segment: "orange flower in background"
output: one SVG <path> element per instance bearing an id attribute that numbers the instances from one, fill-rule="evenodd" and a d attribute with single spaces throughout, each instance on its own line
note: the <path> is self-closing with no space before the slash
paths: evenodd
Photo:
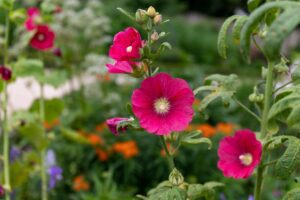
<path id="1" fill-rule="evenodd" d="M 135 141 L 127 141 L 125 142 L 118 142 L 114 144 L 112 148 L 113 148 L 114 151 L 120 153 L 127 159 L 134 157 L 137 155 L 138 155 L 139 151 Z"/>
<path id="2" fill-rule="evenodd" d="M 202 131 L 204 137 L 211 137 L 215 135 L 216 133 L 216 128 L 215 128 L 212 126 L 208 124 L 201 124 L 203 125 L 199 125 L 197 129 L 201 131 Z"/>
<path id="3" fill-rule="evenodd" d="M 60 120 L 58 118 L 54 119 L 54 120 L 50 122 L 44 121 L 44 125 L 45 129 L 51 129 L 56 126 L 60 124 Z"/>
<path id="4" fill-rule="evenodd" d="M 84 176 L 82 175 L 78 176 L 76 176 L 73 181 L 73 189 L 76 191 L 86 191 L 90 189 L 90 184 L 86 181 Z"/>
<path id="5" fill-rule="evenodd" d="M 218 132 L 225 133 L 223 134 L 229 135 L 233 133 L 234 131 L 234 126 L 235 128 L 234 124 L 221 122 L 219 123 L 218 123 L 216 127 Z"/>
<path id="6" fill-rule="evenodd" d="M 193 103 L 193 106 L 198 107 L 200 106 L 201 101 L 199 99 L 195 99 Z"/>
<path id="7" fill-rule="evenodd" d="M 94 149 L 96 150 L 96 154 L 97 154 L 99 160 L 105 162 L 103 161 L 107 161 L 109 157 L 109 156 L 108 152 L 105 151 L 99 148 L 96 148 L 98 149 Z"/>
<path id="8" fill-rule="evenodd" d="M 95 134 L 88 134 L 87 138 L 89 141 L 91 145 L 102 145 L 104 143 L 103 140 L 99 135 Z"/>
<path id="9" fill-rule="evenodd" d="M 103 122 L 99 124 L 95 127 L 95 130 L 98 132 L 104 132 L 102 131 L 106 129 L 106 124 L 107 123 Z"/>

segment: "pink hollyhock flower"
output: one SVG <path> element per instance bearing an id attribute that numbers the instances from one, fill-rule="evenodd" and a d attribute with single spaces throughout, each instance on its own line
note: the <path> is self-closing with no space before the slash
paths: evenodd
<path id="1" fill-rule="evenodd" d="M 36 16 L 37 18 L 40 14 L 40 12 L 38 8 L 32 7 L 27 9 L 27 16 L 28 16 L 24 24 L 24 25 L 26 29 L 26 30 L 30 31 L 36 29 L 37 25 L 35 22 Z"/>
<path id="2" fill-rule="evenodd" d="M 31 38 L 30 44 L 32 47 L 38 50 L 45 51 L 43 50 L 47 50 L 53 47 L 55 38 L 55 33 L 46 25 L 38 25 L 36 29 L 36 32 L 32 39 Z"/>
<path id="3" fill-rule="evenodd" d="M 117 61 L 124 61 L 124 60 L 128 61 L 134 59 L 139 59 L 141 55 L 140 54 L 139 50 L 142 46 L 142 41 L 141 37 L 139 33 L 136 29 L 130 27 L 120 32 L 115 35 L 113 40 L 113 44 L 110 48 L 109 52 L 109 56 Z"/>
<path id="4" fill-rule="evenodd" d="M 118 124 L 120 124 L 122 122 L 131 120 L 128 118 L 123 118 L 117 117 L 115 118 L 107 119 L 106 122 L 107 125 L 110 130 L 114 135 L 118 135 L 119 133 L 117 129 Z M 126 127 L 124 127 L 120 129 L 122 130 L 120 131 L 125 131 L 126 129 Z"/>
<path id="5" fill-rule="evenodd" d="M 246 129 L 244 130 L 240 130 L 236 132 L 234 136 L 227 136 L 223 138 L 220 144 L 218 151 L 219 160 L 218 163 L 218 168 L 222 171 L 224 176 L 228 177 L 232 177 L 236 179 L 247 178 L 251 175 L 257 165 L 260 163 L 261 159 L 262 150 L 262 146 L 261 142 L 257 140 L 255 134 L 250 130 Z"/>
<path id="6" fill-rule="evenodd" d="M 133 69 L 130 63 L 131 62 L 125 61 L 118 61 L 114 64 L 106 64 L 106 66 L 108 70 L 109 73 L 116 74 L 125 73 L 129 73 L 129 74 L 133 72 Z"/>
<path id="7" fill-rule="evenodd" d="M 11 79 L 12 75 L 12 71 L 8 68 L 4 66 L 0 66 L 0 75 L 1 75 L 3 80 L 8 81 Z"/>
<path id="8" fill-rule="evenodd" d="M 141 127 L 151 133 L 158 135 L 165 135 L 170 133 L 173 131 L 181 131 L 185 129 L 193 118 L 194 111 L 193 110 L 192 105 L 194 101 L 194 96 L 193 92 L 186 81 L 178 78 L 174 78 L 165 73 L 160 73 L 156 75 L 148 78 L 143 81 L 140 88 L 134 90 L 131 100 L 134 114 L 139 120 Z"/>

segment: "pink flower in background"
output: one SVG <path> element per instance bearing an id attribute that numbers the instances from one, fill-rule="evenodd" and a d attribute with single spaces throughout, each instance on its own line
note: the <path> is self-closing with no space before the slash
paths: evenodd
<path id="1" fill-rule="evenodd" d="M 130 63 L 131 62 L 125 61 L 118 61 L 114 64 L 106 64 L 106 66 L 108 70 L 108 72 L 113 74 L 128 73 L 132 73 L 133 71 L 133 69 Z"/>
<path id="2" fill-rule="evenodd" d="M 143 81 L 140 88 L 134 90 L 131 100 L 134 114 L 139 120 L 141 127 L 151 133 L 158 135 L 165 135 L 170 133 L 173 131 L 183 131 L 188 125 L 192 119 L 194 114 L 192 106 L 194 100 L 194 96 L 193 92 L 186 81 L 182 79 L 172 77 L 166 73 L 160 73 L 156 75 L 148 78 Z"/>
<path id="3" fill-rule="evenodd" d="M 120 32 L 115 35 L 113 40 L 113 44 L 110 48 L 109 52 L 109 56 L 113 59 L 117 61 L 129 61 L 133 59 L 139 59 L 141 55 L 139 51 L 142 46 L 142 41 L 141 37 L 139 33 L 135 28 L 130 27 L 125 29 L 125 30 Z"/>
<path id="4" fill-rule="evenodd" d="M 124 121 L 128 121 L 132 119 L 126 118 L 117 117 L 115 118 L 107 119 L 106 122 L 107 125 L 110 130 L 113 134 L 118 135 L 119 133 L 117 129 L 118 124 Z M 120 131 L 125 131 L 126 129 L 126 127 L 122 127 Z"/>
<path id="5" fill-rule="evenodd" d="M 24 25 L 26 29 L 26 30 L 31 31 L 37 28 L 37 24 L 35 22 L 36 16 L 37 18 L 40 14 L 40 13 L 39 9 L 35 7 L 32 7 L 27 9 L 27 18 L 24 24 Z"/>
<path id="6" fill-rule="evenodd" d="M 36 29 L 36 32 L 32 39 L 31 38 L 30 45 L 34 48 L 42 51 L 47 50 L 53 47 L 55 38 L 55 33 L 46 25 L 38 25 Z"/>
<path id="7" fill-rule="evenodd" d="M 218 152 L 219 159 L 218 164 L 218 168 L 222 171 L 224 176 L 228 177 L 232 177 L 236 179 L 247 178 L 252 174 L 256 166 L 260 163 L 261 159 L 262 150 L 262 146 L 261 142 L 257 140 L 255 134 L 250 130 L 247 129 L 243 130 L 236 131 L 235 136 L 227 136 L 221 140 Z"/>

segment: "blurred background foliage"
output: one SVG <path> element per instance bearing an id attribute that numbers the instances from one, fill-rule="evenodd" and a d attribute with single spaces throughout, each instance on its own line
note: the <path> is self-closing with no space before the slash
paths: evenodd
<path id="1" fill-rule="evenodd" d="M 121 76 L 111 76 L 106 73 L 104 62 L 108 62 L 106 55 L 111 41 L 111 36 L 128 26 L 132 26 L 131 22 L 115 8 L 120 7 L 132 12 L 139 8 L 146 8 L 151 5 L 171 21 L 163 26 L 162 30 L 169 33 L 168 38 L 174 49 L 165 53 L 160 59 L 158 64 L 162 71 L 169 71 L 172 75 L 186 79 L 190 84 L 194 88 L 202 84 L 205 76 L 212 73 L 228 74 L 235 73 L 239 75 L 241 80 L 237 96 L 247 106 L 249 94 L 253 91 L 252 85 L 259 79 L 261 67 L 264 63 L 254 49 L 252 57 L 258 58 L 250 64 L 245 62 L 236 47 L 231 46 L 227 60 L 221 59 L 217 52 L 217 37 L 220 26 L 225 18 L 237 12 L 246 12 L 246 0 L 140 0 L 69 0 L 56 2 L 62 10 L 58 17 L 53 20 L 52 25 L 56 29 L 58 37 L 57 45 L 62 51 L 62 57 L 58 58 L 49 54 L 45 56 L 46 60 L 46 67 L 50 69 L 66 69 L 70 76 L 86 74 L 94 77 L 96 81 L 88 86 L 81 85 L 80 89 L 66 95 L 63 99 L 65 107 L 61 115 L 56 119 L 45 123 L 51 142 L 49 149 L 53 149 L 56 154 L 57 164 L 63 169 L 62 180 L 58 182 L 55 188 L 49 192 L 50 199 L 66 199 L 75 200 L 80 199 L 93 200 L 106 199 L 110 200 L 125 199 L 132 199 L 135 194 L 144 194 L 151 188 L 167 178 L 166 173 L 168 168 L 165 157 L 157 137 L 138 131 L 128 131 L 117 137 L 111 134 L 104 123 L 107 118 L 118 116 L 127 117 L 128 113 L 126 109 L 126 103 L 130 101 L 131 91 L 138 85 L 135 81 L 129 78 Z M 258 125 L 252 117 L 241 109 L 233 102 L 226 108 L 221 101 L 216 101 L 204 113 L 198 111 L 189 129 L 197 129 L 203 131 L 204 135 L 211 138 L 213 142 L 213 148 L 209 151 L 205 145 L 191 146 L 184 146 L 175 160 L 176 164 L 189 182 L 204 182 L 214 180 L 226 183 L 228 187 L 220 188 L 215 199 L 248 199 L 253 189 L 253 179 L 236 181 L 223 177 L 221 173 L 217 168 L 217 149 L 219 140 L 225 135 L 229 135 L 239 128 L 249 128 L 257 131 Z M 30 156 L 32 160 L 28 165 L 29 172 L 24 175 L 16 189 L 16 199 L 29 200 L 39 199 L 38 189 L 40 184 L 38 176 L 33 176 L 36 170 L 31 170 L 38 161 L 34 156 Z M 288 185 L 274 180 L 270 176 L 265 187 L 276 188 L 266 193 L 263 199 L 280 199 L 283 189 L 292 187 L 295 183 L 291 180 Z M 18 158 L 21 162 L 25 162 L 27 154 L 35 149 L 16 132 L 13 136 L 13 142 L 21 152 Z M 97 4 L 97 10 L 88 14 L 95 14 L 95 20 L 101 21 L 91 29 L 91 35 L 83 36 L 85 28 L 93 26 L 93 20 L 89 22 L 77 16 L 75 22 L 71 20 L 89 6 L 94 9 Z M 18 7 L 40 6 L 41 1 L 32 0 L 16 1 Z M 3 12 L 0 11 L 0 23 L 3 23 Z M 20 39 L 15 33 L 11 41 Z M 73 40 L 66 41 L 71 33 Z M 70 11 L 68 16 L 63 17 L 66 11 Z M 199 102 L 195 102 L 196 111 Z M 14 32 L 18 34 L 16 26 Z M 14 46 L 10 51 L 15 51 Z"/>

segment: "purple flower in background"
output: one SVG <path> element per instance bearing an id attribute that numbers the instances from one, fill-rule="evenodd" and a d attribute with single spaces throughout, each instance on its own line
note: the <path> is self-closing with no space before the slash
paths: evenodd
<path id="1" fill-rule="evenodd" d="M 52 189 L 56 186 L 56 182 L 62 180 L 62 169 L 60 167 L 56 166 L 51 166 L 53 167 L 48 168 L 49 180 L 49 188 Z"/>
<path id="2" fill-rule="evenodd" d="M 221 193 L 220 196 L 220 200 L 227 200 L 224 193 Z"/>
<path id="3" fill-rule="evenodd" d="M 2 185 L 0 185 L 0 197 L 3 197 L 5 193 L 5 191 Z"/>
<path id="4" fill-rule="evenodd" d="M 14 146 L 10 149 L 10 162 L 14 162 L 21 154 L 21 151 L 18 147 Z"/>
<path id="5" fill-rule="evenodd" d="M 251 194 L 248 198 L 248 200 L 254 200 L 254 196 L 252 195 Z"/>
<path id="6" fill-rule="evenodd" d="M 57 181 L 63 180 L 62 179 L 62 175 L 63 169 L 56 165 L 56 159 L 55 152 L 51 149 L 47 151 L 46 160 L 46 166 L 48 170 L 47 170 L 49 177 L 49 188 L 52 189 L 56 186 Z"/>
<path id="7" fill-rule="evenodd" d="M 58 57 L 61 57 L 62 55 L 61 49 L 60 48 L 56 48 L 53 50 L 53 54 Z"/>

